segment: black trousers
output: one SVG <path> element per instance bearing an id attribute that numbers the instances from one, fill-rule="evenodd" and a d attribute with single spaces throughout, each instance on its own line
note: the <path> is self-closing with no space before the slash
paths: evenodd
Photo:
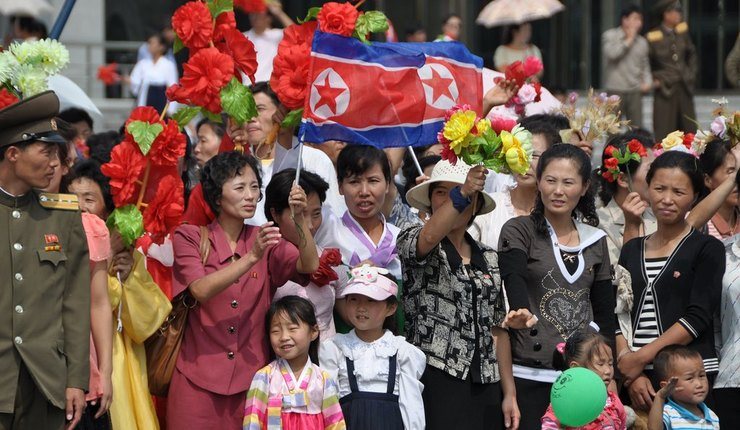
<path id="1" fill-rule="evenodd" d="M 13 413 L 0 413 L 0 430 L 62 430 L 65 423 L 65 411 L 51 404 L 44 395 L 37 387 L 25 365 L 21 361 L 18 382 Z"/>
<path id="2" fill-rule="evenodd" d="M 733 429 L 740 429 L 740 388 L 719 388 L 713 390 L 714 404 L 713 410 L 719 417 L 722 428 Z"/>
<path id="3" fill-rule="evenodd" d="M 541 382 L 514 377 L 517 394 L 517 401 L 521 416 L 519 430 L 541 430 L 541 418 L 545 413 L 550 402 L 550 394 L 552 383 Z"/>
<path id="4" fill-rule="evenodd" d="M 472 383 L 470 377 L 466 380 L 457 379 L 442 371 L 428 365 L 420 381 L 424 384 L 423 397 L 427 430 L 447 430 L 451 429 L 482 430 L 504 430 L 504 423 L 502 409 L 502 391 L 499 383 L 483 384 Z"/>

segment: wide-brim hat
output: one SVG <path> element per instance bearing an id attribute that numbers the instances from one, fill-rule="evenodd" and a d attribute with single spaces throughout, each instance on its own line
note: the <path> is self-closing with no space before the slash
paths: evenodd
<path id="1" fill-rule="evenodd" d="M 52 91 L 46 91 L 34 96 L 24 99 L 5 108 L 0 111 L 0 148 L 21 143 L 40 141 L 50 143 L 65 143 L 64 139 L 58 132 L 55 117 L 59 114 L 60 103 L 56 94 Z"/>
<path id="2" fill-rule="evenodd" d="M 460 185 L 464 184 L 468 173 L 473 167 L 459 160 L 455 165 L 446 160 L 441 160 L 435 166 L 429 180 L 410 189 L 406 195 L 406 199 L 411 206 L 425 212 L 429 212 L 431 208 L 431 204 L 429 191 L 431 184 L 442 182 L 452 182 Z M 480 192 L 483 199 L 483 206 L 477 214 L 478 216 L 495 210 L 496 204 L 492 197 L 486 192 Z"/>

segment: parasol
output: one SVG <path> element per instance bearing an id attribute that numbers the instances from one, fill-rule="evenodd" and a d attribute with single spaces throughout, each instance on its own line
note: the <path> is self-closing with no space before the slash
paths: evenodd
<path id="1" fill-rule="evenodd" d="M 561 11 L 566 7 L 559 0 L 493 0 L 483 8 L 475 22 L 488 28 L 497 26 L 521 24 L 539 19 L 548 18 Z"/>

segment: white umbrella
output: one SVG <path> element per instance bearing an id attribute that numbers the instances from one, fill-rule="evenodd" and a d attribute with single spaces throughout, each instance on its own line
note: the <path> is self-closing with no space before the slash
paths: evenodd
<path id="1" fill-rule="evenodd" d="M 489 28 L 496 26 L 511 25 L 521 24 L 527 22 L 539 19 L 548 18 L 561 11 L 566 7 L 558 0 L 494 0 L 485 6 L 476 19 L 476 23 Z"/>
<path id="2" fill-rule="evenodd" d="M 85 92 L 74 82 L 68 78 L 62 75 L 54 75 L 49 78 L 49 89 L 54 91 L 57 95 L 60 101 L 60 111 L 72 107 L 83 109 L 92 117 L 95 124 L 103 124 L 103 115 L 99 109 Z"/>
<path id="3" fill-rule="evenodd" d="M 37 16 L 43 12 L 52 12 L 54 9 L 52 5 L 46 0 L 0 0 L 0 14 L 9 16 L 12 15 L 22 15 Z"/>

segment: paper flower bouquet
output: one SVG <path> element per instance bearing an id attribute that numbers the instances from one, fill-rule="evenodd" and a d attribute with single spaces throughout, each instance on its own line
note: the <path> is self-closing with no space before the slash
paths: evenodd
<path id="1" fill-rule="evenodd" d="M 38 94 L 49 89 L 48 84 L 48 78 L 56 74 L 69 63 L 69 52 L 62 44 L 55 40 L 49 39 L 44 40 L 17 42 L 12 43 L 7 50 L 0 53 L 0 109 L 8 106 L 24 98 Z"/>
<path id="2" fill-rule="evenodd" d="M 508 173 L 525 174 L 529 169 L 533 151 L 531 133 L 522 127 L 513 120 L 505 118 L 496 118 L 492 120 L 485 118 L 480 118 L 476 112 L 466 105 L 458 105 L 447 111 L 444 127 L 438 134 L 438 141 L 443 145 L 442 158 L 455 165 L 460 160 L 470 165 L 481 165 L 498 173 Z"/>

